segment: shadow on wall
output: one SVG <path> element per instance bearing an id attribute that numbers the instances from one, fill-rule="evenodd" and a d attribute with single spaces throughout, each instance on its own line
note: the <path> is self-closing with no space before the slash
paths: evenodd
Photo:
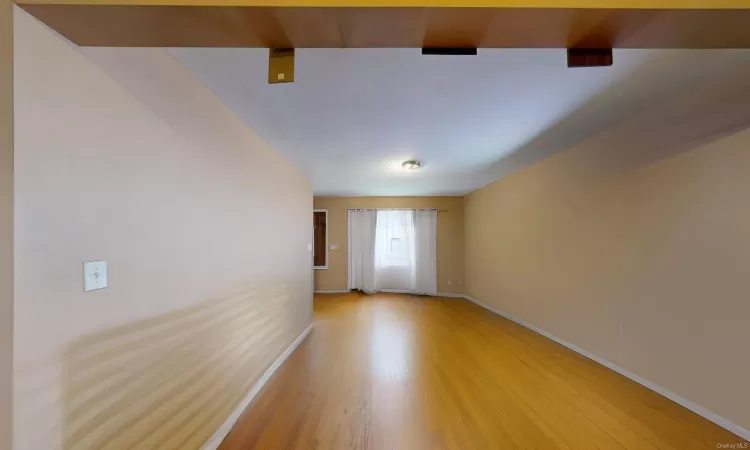
<path id="1" fill-rule="evenodd" d="M 285 331 L 274 318 L 286 316 L 284 309 L 289 307 L 290 298 L 285 284 L 268 284 L 229 298 L 211 301 L 81 338 L 68 346 L 63 355 L 62 368 L 62 425 L 64 449 L 200 449 L 231 414 L 247 393 L 288 344 Z"/>
<path id="2" fill-rule="evenodd" d="M 619 82 L 601 91 L 564 118 L 509 155 L 494 163 L 480 174 L 483 183 L 487 184 L 555 154 L 593 140 L 610 142 L 613 137 L 622 138 L 617 148 L 595 149 L 590 156 L 600 150 L 605 150 L 593 159 L 600 162 L 618 152 L 622 154 L 622 158 L 638 166 L 643 166 L 709 142 L 743 128 L 748 122 L 750 107 L 748 87 L 750 83 L 750 65 L 743 59 L 732 69 L 716 75 L 711 58 L 721 58 L 721 52 L 708 52 L 701 57 L 706 59 L 703 71 L 669 79 L 673 73 L 664 69 L 665 60 L 684 58 L 679 53 L 654 51 L 642 64 Z"/>
<path id="3" fill-rule="evenodd" d="M 578 148 L 578 159 L 585 162 L 584 170 L 604 175 L 625 172 L 651 164 L 703 146 L 719 140 L 750 127 L 750 64 L 746 64 L 692 89 L 651 110 L 617 126 L 581 144 Z"/>

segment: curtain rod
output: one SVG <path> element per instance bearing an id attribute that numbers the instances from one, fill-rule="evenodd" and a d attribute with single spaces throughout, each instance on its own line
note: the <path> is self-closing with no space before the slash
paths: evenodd
<path id="1" fill-rule="evenodd" d="M 367 211 L 390 210 L 419 210 L 432 211 L 443 212 L 447 212 L 449 211 L 444 209 L 428 208 L 348 208 L 348 211 Z"/>

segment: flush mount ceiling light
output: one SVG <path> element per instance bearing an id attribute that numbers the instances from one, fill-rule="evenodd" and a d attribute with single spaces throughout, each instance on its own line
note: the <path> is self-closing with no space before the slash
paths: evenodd
<path id="1" fill-rule="evenodd" d="M 402 167 L 405 169 L 410 170 L 420 169 L 420 162 L 415 160 L 409 160 L 402 163 Z"/>

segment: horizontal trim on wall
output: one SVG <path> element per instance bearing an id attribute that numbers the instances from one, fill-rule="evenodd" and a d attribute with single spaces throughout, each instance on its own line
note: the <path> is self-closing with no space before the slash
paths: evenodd
<path id="1" fill-rule="evenodd" d="M 464 294 L 446 293 L 426 294 L 419 294 L 414 291 L 408 290 L 383 289 L 382 289 L 377 292 L 390 293 L 395 293 L 408 294 L 422 296 L 436 297 L 459 298 L 465 298 Z"/>
<path id="2" fill-rule="evenodd" d="M 713 412 L 682 397 L 669 390 L 631 372 L 605 359 L 593 354 L 532 325 L 513 316 L 481 302 L 465 294 L 463 298 L 477 305 L 516 323 L 549 339 L 627 378 L 659 394 L 723 428 L 746 440 L 750 440 L 750 431 Z"/>
<path id="3" fill-rule="evenodd" d="M 313 292 L 316 294 L 340 294 L 352 292 L 348 290 L 317 290 Z M 384 289 L 377 292 L 392 293 L 399 293 L 415 295 L 421 295 L 414 292 L 415 291 L 405 290 Z M 433 297 L 458 298 L 465 298 L 464 294 L 448 293 L 436 293 Z"/>
<path id="4" fill-rule="evenodd" d="M 410 290 L 392 289 L 381 289 L 377 291 L 378 293 L 382 292 L 383 293 L 393 293 L 404 294 L 419 295 L 415 292 Z"/>
<path id="5" fill-rule="evenodd" d="M 455 298 L 465 298 L 465 295 L 461 294 L 451 293 L 438 293 L 434 296 L 436 297 Z"/>
<path id="6" fill-rule="evenodd" d="M 236 422 L 274 373 L 285 361 L 302 342 L 312 330 L 314 324 L 311 324 L 303 331 L 293 343 L 289 346 L 265 372 L 252 389 L 222 426 L 215 432 L 203 447 L 202 450 L 216 450 L 229 433 Z"/>

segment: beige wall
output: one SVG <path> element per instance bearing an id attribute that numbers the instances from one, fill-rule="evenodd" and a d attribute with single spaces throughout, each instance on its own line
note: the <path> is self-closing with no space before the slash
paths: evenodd
<path id="1" fill-rule="evenodd" d="M 218 428 L 265 369 L 311 322 L 312 290 L 310 212 L 313 206 L 310 185 L 290 164 L 249 129 L 163 49 L 98 49 L 98 53 L 76 48 L 16 8 L 15 50 L 16 140 L 16 212 L 15 449 L 135 448 L 136 442 L 150 448 L 199 448 Z M 98 259 L 109 261 L 109 288 L 86 293 L 82 292 L 82 261 Z"/>
<path id="2" fill-rule="evenodd" d="M 12 387 L 13 307 L 13 133 L 13 88 L 12 79 L 13 71 L 12 40 L 13 36 L 12 1 L 0 0 L 0 450 L 11 449 Z"/>
<path id="3" fill-rule="evenodd" d="M 750 314 L 750 210 L 750 129 L 731 134 L 750 123 L 750 93 L 747 68 L 716 81 L 596 138 L 500 180 L 467 196 L 465 205 L 467 294 L 612 362 L 750 430 L 750 392 L 748 388 L 750 328 L 746 325 Z"/>
<path id="4" fill-rule="evenodd" d="M 315 209 L 328 209 L 329 219 L 329 245 L 334 244 L 338 245 L 338 249 L 329 251 L 328 270 L 315 270 L 315 290 L 346 290 L 348 283 L 348 216 L 347 210 L 351 208 L 436 208 L 443 211 L 438 212 L 437 253 L 438 293 L 463 293 L 463 286 L 458 281 L 464 279 L 463 264 L 463 197 L 314 197 Z M 447 284 L 449 280 L 455 281 L 452 285 Z"/>

